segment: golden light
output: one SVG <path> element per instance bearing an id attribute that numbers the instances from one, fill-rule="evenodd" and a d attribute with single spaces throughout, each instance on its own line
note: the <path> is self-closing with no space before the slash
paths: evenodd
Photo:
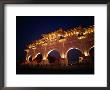
<path id="1" fill-rule="evenodd" d="M 88 56 L 88 54 L 86 50 L 84 53 L 85 56 Z"/>
<path id="2" fill-rule="evenodd" d="M 59 42 L 63 42 L 69 37 L 73 36 L 73 35 L 77 37 L 79 40 L 82 39 L 86 38 L 87 34 L 93 33 L 94 32 L 94 28 L 95 27 L 91 26 L 87 28 L 82 28 L 77 27 L 69 30 L 67 31 L 63 31 L 65 30 L 60 29 L 54 32 L 46 34 L 42 34 L 42 38 L 38 40 L 37 40 L 33 43 L 28 46 L 28 48 L 34 48 L 38 45 L 44 46 L 49 45 L 50 45 L 55 42 L 58 41 Z M 83 36 L 79 36 L 79 34 L 81 34 L 82 32 Z M 62 38 L 60 40 L 60 37 L 64 37 Z M 84 29 L 84 31 L 82 30 Z"/>
<path id="3" fill-rule="evenodd" d="M 64 58 L 65 58 L 64 52 L 62 55 L 61 53 L 61 57 Z"/>
<path id="4" fill-rule="evenodd" d="M 24 51 L 29 52 L 29 49 L 25 49 Z"/>
<path id="5" fill-rule="evenodd" d="M 83 39 L 87 37 L 84 36 L 80 36 L 82 37 L 78 37 L 78 39 Z"/>

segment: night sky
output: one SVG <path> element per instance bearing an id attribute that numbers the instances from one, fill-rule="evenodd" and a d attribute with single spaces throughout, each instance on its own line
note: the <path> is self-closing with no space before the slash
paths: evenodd
<path id="1" fill-rule="evenodd" d="M 86 27 L 92 25 L 94 25 L 94 16 L 16 16 L 16 59 L 21 61 L 25 59 L 25 54 L 24 50 L 26 49 L 26 45 L 30 44 L 31 42 L 40 38 L 41 36 L 41 34 L 43 34 L 55 31 L 56 29 L 61 28 L 65 30 L 66 29 L 72 28 L 73 27 L 77 27 L 81 25 L 82 27 Z"/>

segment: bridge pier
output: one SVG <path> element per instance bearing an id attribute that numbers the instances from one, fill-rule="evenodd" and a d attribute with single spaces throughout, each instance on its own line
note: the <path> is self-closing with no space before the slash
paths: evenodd
<path id="1" fill-rule="evenodd" d="M 29 62 L 29 56 L 26 55 L 26 61 Z"/>
<path id="2" fill-rule="evenodd" d="M 85 50 L 84 53 L 85 56 L 89 56 L 89 51 Z"/>
<path id="3" fill-rule="evenodd" d="M 64 59 L 64 60 L 63 64 L 67 66 L 68 66 L 68 61 L 64 52 L 63 52 L 60 54 L 62 59 Z"/>
<path id="4" fill-rule="evenodd" d="M 29 61 L 29 56 L 30 58 L 29 54 L 29 50 L 27 49 L 23 51 L 27 52 L 26 53 L 26 57 L 25 58 L 28 63 Z"/>
<path id="5" fill-rule="evenodd" d="M 49 64 L 47 57 L 47 55 L 45 53 L 43 56 L 43 61 L 45 65 Z"/>
<path id="6" fill-rule="evenodd" d="M 61 58 L 65 58 L 65 54 L 63 52 L 61 55 Z"/>

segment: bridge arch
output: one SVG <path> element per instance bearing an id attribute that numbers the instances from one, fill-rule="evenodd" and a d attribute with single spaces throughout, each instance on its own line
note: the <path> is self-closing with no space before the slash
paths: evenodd
<path id="1" fill-rule="evenodd" d="M 66 59 L 67 57 L 68 50 L 69 51 L 73 49 L 79 50 L 83 55 L 83 51 L 82 50 L 78 48 L 72 48 L 74 47 L 70 48 L 66 51 L 65 56 Z"/>
<path id="2" fill-rule="evenodd" d="M 42 53 L 37 53 L 34 58 L 35 58 L 40 54 Z"/>
<path id="3" fill-rule="evenodd" d="M 37 53 L 34 58 L 34 62 L 35 60 L 38 64 L 39 63 L 43 60 L 43 55 L 41 53 Z"/>
<path id="4" fill-rule="evenodd" d="M 89 51 L 93 48 L 95 47 L 93 46 L 89 48 Z"/>
<path id="5" fill-rule="evenodd" d="M 31 62 L 32 60 L 32 56 L 30 54 L 27 58 L 27 61 Z"/>
<path id="6" fill-rule="evenodd" d="M 58 58 L 61 58 L 60 52 L 56 49 L 54 49 L 50 50 L 47 54 L 47 58 L 49 63 L 54 63 L 60 59 Z"/>
<path id="7" fill-rule="evenodd" d="M 57 49 L 51 49 L 53 50 L 49 50 L 46 55 L 47 56 L 53 51 L 57 51 L 60 55 L 60 51 Z"/>
<path id="8" fill-rule="evenodd" d="M 94 56 L 94 46 L 92 46 L 89 50 L 89 56 L 93 56 Z M 92 54 L 93 54 L 93 55 L 92 55 Z"/>
<path id="9" fill-rule="evenodd" d="M 68 61 L 68 64 L 72 63 L 71 64 L 79 61 L 79 56 L 80 58 L 83 54 L 83 52 L 78 48 L 69 48 L 66 53 L 65 57 Z"/>

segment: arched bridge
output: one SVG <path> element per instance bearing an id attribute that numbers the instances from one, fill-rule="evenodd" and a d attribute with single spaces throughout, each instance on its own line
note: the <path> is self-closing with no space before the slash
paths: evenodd
<path id="1" fill-rule="evenodd" d="M 55 50 L 56 51 L 58 52 L 62 59 L 63 57 L 64 61 L 64 62 L 67 66 L 68 64 L 68 60 L 67 56 L 68 52 L 72 49 L 76 49 L 80 51 L 84 56 L 89 56 L 89 52 L 92 47 L 94 47 L 94 26 L 90 26 L 86 28 L 79 27 L 73 28 L 65 31 L 60 28 L 54 32 L 47 34 L 43 34 L 41 39 L 35 41 L 31 44 L 28 47 L 25 51 L 26 51 L 26 60 L 27 62 L 31 62 L 35 60 L 38 55 L 41 54 L 42 56 L 42 60 L 43 64 L 49 64 L 48 57 L 51 52 Z"/>

